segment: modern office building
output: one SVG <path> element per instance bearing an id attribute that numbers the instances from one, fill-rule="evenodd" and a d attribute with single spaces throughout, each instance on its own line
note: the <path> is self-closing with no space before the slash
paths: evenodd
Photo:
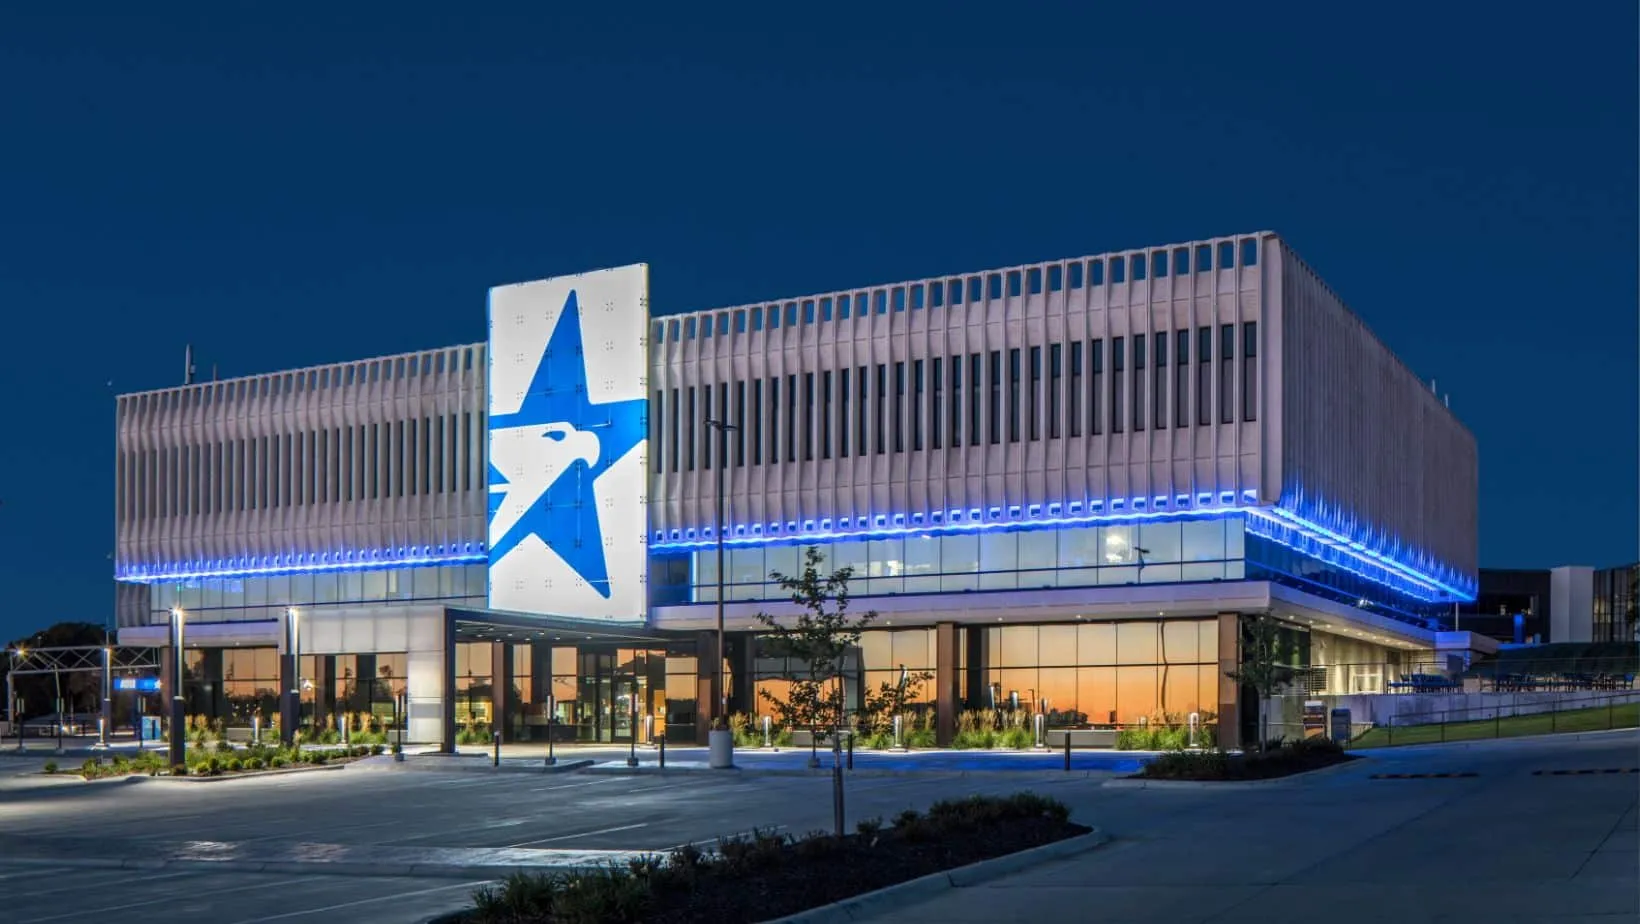
<path id="1" fill-rule="evenodd" d="M 853 567 L 854 608 L 879 614 L 848 666 L 850 699 L 907 669 L 934 675 L 926 695 L 945 738 L 961 709 L 1001 706 L 1047 712 L 1055 723 L 1123 724 L 1161 713 L 1203 713 L 1233 742 L 1248 719 L 1231 679 L 1246 617 L 1267 614 L 1284 624 L 1284 651 L 1310 692 L 1382 691 L 1395 674 L 1494 644 L 1450 629 L 1455 606 L 1476 597 L 1476 448 L 1445 402 L 1396 358 L 1278 236 L 1260 233 L 861 288 L 686 314 L 650 317 L 644 266 L 491 289 L 486 342 L 119 397 L 116 511 L 121 643 L 166 645 L 174 610 L 183 614 L 188 710 L 244 721 L 285 689 L 301 689 L 307 715 L 385 709 L 402 692 L 412 739 L 451 744 L 462 724 L 493 721 L 508 737 L 697 740 L 722 695 L 731 711 L 759 712 L 758 687 L 778 686 L 785 665 L 760 654 L 754 615 L 792 611 L 769 572 L 795 573 L 805 547 L 819 547 L 827 567 Z M 716 664 L 719 586 L 728 630 L 721 692 Z"/>

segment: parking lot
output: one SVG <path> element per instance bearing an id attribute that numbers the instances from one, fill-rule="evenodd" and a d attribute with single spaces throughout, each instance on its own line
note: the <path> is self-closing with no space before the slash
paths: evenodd
<path id="1" fill-rule="evenodd" d="M 849 823 L 965 793 L 1034 790 L 1065 800 L 1075 819 L 1101 827 L 1114 841 L 1101 849 L 892 914 L 896 921 L 1086 920 L 1094 907 L 1101 922 L 1281 920 L 1291 908 L 1324 907 L 1335 920 L 1464 921 L 1631 920 L 1637 912 L 1636 774 L 1556 775 L 1561 772 L 1636 768 L 1640 735 L 1623 733 L 1389 749 L 1329 772 L 1263 785 L 1137 789 L 1105 785 L 1119 773 L 1041 769 L 1052 762 L 969 755 L 927 755 L 925 769 L 863 768 L 848 781 Z M 760 827 L 800 833 L 831 827 L 830 777 L 778 769 L 627 774 L 612 766 L 552 773 L 470 757 L 212 782 L 153 780 L 84 784 L 23 774 L 41 760 L 8 756 L 0 761 L 0 916 L 6 922 L 121 920 L 245 924 L 268 921 L 410 924 L 464 905 L 472 889 L 512 866 L 582 866 Z"/>

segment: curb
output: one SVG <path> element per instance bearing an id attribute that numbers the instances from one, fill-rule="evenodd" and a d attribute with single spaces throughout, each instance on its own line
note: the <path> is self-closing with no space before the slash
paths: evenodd
<path id="1" fill-rule="evenodd" d="M 1109 780 L 1103 783 L 1101 788 L 1140 790 L 1148 789 L 1167 790 L 1212 790 L 1229 791 L 1270 787 L 1299 783 L 1340 772 L 1368 759 L 1363 756 L 1356 757 L 1327 767 L 1267 779 L 1206 781 L 1202 780 L 1155 780 L 1131 777 L 1125 777 Z"/>
<path id="2" fill-rule="evenodd" d="M 831 904 L 772 920 L 766 924 L 841 924 L 862 918 L 882 915 L 928 900 L 953 889 L 968 888 L 1046 862 L 1061 859 L 1091 850 L 1107 842 L 1110 838 L 1097 828 L 1090 833 L 921 877 Z"/>
<path id="3" fill-rule="evenodd" d="M 387 763 L 361 764 L 359 769 L 372 772 L 422 772 L 467 773 L 547 774 L 580 771 L 591 767 L 594 763 L 589 759 L 563 762 L 549 766 L 543 764 L 527 765 L 503 765 L 496 767 L 486 764 L 479 766 L 460 766 L 419 764 L 408 760 L 401 764 L 389 758 Z"/>
<path id="4" fill-rule="evenodd" d="M 817 769 L 797 768 L 778 768 L 764 769 L 740 765 L 724 769 L 673 767 L 646 767 L 630 768 L 618 765 L 600 765 L 589 767 L 581 772 L 592 775 L 628 775 L 667 776 L 697 774 L 722 774 L 726 779 L 742 775 L 768 777 L 830 777 L 833 771 L 829 766 Z M 1055 769 L 974 770 L 931 768 L 900 770 L 869 769 L 843 770 L 846 778 L 875 778 L 920 777 L 938 774 L 956 778 L 980 777 L 984 778 L 1017 777 L 1023 774 L 1044 774 L 1056 779 L 1077 779 L 1102 778 L 1116 771 L 1107 770 L 1077 769 L 1067 772 Z"/>

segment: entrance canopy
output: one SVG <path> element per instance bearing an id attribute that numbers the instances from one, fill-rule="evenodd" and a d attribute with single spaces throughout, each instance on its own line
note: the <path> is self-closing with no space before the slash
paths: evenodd
<path id="1" fill-rule="evenodd" d="M 620 624 L 607 621 L 548 615 L 542 616 L 490 610 L 448 608 L 447 613 L 453 624 L 456 640 L 463 642 L 482 641 L 524 643 L 560 643 L 566 645 L 593 643 L 628 644 L 648 644 L 664 642 L 665 637 L 648 629 L 641 624 Z"/>

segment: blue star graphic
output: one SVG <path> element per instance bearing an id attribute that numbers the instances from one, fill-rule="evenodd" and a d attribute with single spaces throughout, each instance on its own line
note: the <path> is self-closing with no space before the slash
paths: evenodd
<path id="1" fill-rule="evenodd" d="M 489 515 L 492 524 L 502 506 L 528 503 L 528 507 L 490 548 L 491 565 L 501 560 L 529 536 L 536 535 L 603 597 L 609 599 L 611 590 L 594 488 L 597 479 L 647 436 L 647 407 L 644 399 L 596 403 L 590 402 L 577 293 L 571 289 L 543 355 L 539 359 L 521 407 L 515 413 L 491 416 L 488 427 L 492 432 L 520 428 L 532 430 L 539 438 L 597 447 L 578 457 L 546 485 L 529 483 L 528 472 L 513 471 L 511 480 L 491 461 L 489 486 L 503 486 L 504 490 L 490 492 Z M 541 491 L 535 498 L 511 497 L 512 492 L 533 489 Z"/>

